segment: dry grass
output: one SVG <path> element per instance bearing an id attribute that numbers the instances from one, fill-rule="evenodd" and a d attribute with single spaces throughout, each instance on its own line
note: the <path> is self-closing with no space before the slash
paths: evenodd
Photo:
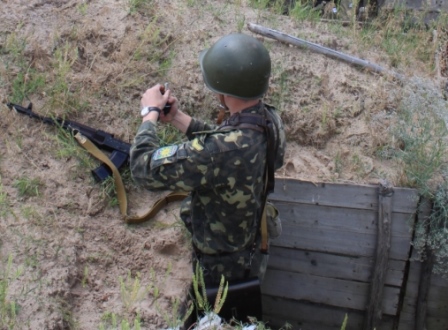
<path id="1" fill-rule="evenodd" d="M 327 57 L 261 37 L 272 54 L 273 73 L 266 101 L 278 107 L 285 124 L 289 143 L 302 152 L 313 150 L 307 157 L 291 156 L 301 160 L 292 175 L 302 179 L 365 183 L 386 177 L 397 186 L 416 187 L 426 196 L 433 197 L 435 189 L 446 177 L 446 147 L 448 40 L 445 14 L 436 23 L 425 26 L 422 18 L 403 10 L 384 13 L 362 25 L 351 17 L 343 21 L 323 22 L 312 7 L 297 3 L 288 16 L 281 15 L 284 2 L 259 0 L 212 1 L 208 0 L 169 1 L 129 0 L 117 1 L 116 7 L 98 8 L 94 2 L 67 1 L 61 7 L 48 0 L 53 12 L 69 16 L 71 24 L 66 24 L 67 18 L 31 25 L 26 21 L 0 21 L 0 99 L 25 105 L 31 100 L 40 114 L 63 116 L 115 134 L 118 138 L 130 143 L 139 125 L 138 109 L 141 92 L 155 83 L 168 81 L 187 113 L 214 122 L 217 111 L 215 98 L 204 86 L 197 61 L 199 51 L 209 46 L 221 35 L 238 31 L 249 33 L 244 25 L 249 22 L 258 23 L 375 63 L 409 77 L 403 82 L 373 74 Z M 116 205 L 113 186 L 110 181 L 101 186 L 90 180 L 90 169 L 96 165 L 68 136 L 39 124 L 4 111 L 1 124 L 0 143 L 4 147 L 0 153 L 0 227 L 8 235 L 0 239 L 0 263 L 8 274 L 0 273 L 0 315 L 4 315 L 0 328 L 19 329 L 33 319 L 24 307 L 16 318 L 16 304 L 49 284 L 40 282 L 47 270 L 41 264 L 58 259 L 68 269 L 65 283 L 51 293 L 50 312 L 46 310 L 45 296 L 34 295 L 48 327 L 82 328 L 78 323 L 83 315 L 77 315 L 71 304 L 76 294 L 64 296 L 60 293 L 82 282 L 91 292 L 95 284 L 93 276 L 114 263 L 114 243 L 93 256 L 80 258 L 62 238 L 84 237 L 89 226 L 78 219 L 80 213 L 96 215 Z M 166 315 L 143 319 L 135 312 L 141 283 L 121 281 L 124 309 L 107 310 L 96 327 L 120 327 L 138 328 L 141 322 L 151 322 L 152 328 L 168 321 L 153 321 L 158 318 L 175 322 L 179 318 Z M 183 138 L 167 127 L 160 127 L 160 137 L 167 145 Z M 23 267 L 34 276 L 18 280 L 10 272 Z M 7 291 L 10 284 L 20 288 L 20 280 L 27 284 L 26 293 Z M 125 174 L 125 183 L 131 192 L 138 193 L 129 176 Z M 44 171 L 49 167 L 60 170 L 65 179 Z M 133 277 L 149 268 L 135 266 Z M 116 288 L 120 286 L 118 278 L 107 283 Z M 27 222 L 27 229 L 22 233 L 17 227 Z M 68 227 L 61 225 L 61 219 L 70 219 Z M 119 269 L 125 277 L 129 269 Z M 27 206 L 16 202 L 27 199 Z M 133 240 L 127 237 L 126 249 Z M 61 195 L 49 195 L 53 189 Z M 315 173 L 328 173 L 321 178 Z M 171 305 L 165 302 L 160 309 Z"/>

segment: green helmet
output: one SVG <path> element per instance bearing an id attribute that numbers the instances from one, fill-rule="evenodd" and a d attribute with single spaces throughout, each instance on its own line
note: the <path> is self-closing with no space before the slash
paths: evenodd
<path id="1" fill-rule="evenodd" d="M 203 51 L 200 56 L 200 64 L 205 83 L 209 89 L 217 93 L 228 95 L 243 99 L 256 99 L 262 97 L 267 92 L 271 68 L 271 63 L 269 53 L 262 43 L 256 39 L 248 35 L 242 34 L 231 34 L 221 38 L 209 49 Z"/>

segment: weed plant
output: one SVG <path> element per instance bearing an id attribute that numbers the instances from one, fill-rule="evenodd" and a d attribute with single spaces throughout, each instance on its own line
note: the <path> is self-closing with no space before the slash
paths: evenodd
<path id="1" fill-rule="evenodd" d="M 15 180 L 14 185 L 18 190 L 18 195 L 21 197 L 32 197 L 39 196 L 39 188 L 40 188 L 42 184 L 40 180 L 36 178 L 30 178 L 26 176 L 21 177 Z"/>
<path id="2" fill-rule="evenodd" d="M 134 320 L 130 322 L 126 319 L 122 319 L 117 313 L 107 312 L 103 314 L 102 319 L 98 328 L 100 330 L 138 330 L 143 329 L 141 323 L 139 315 L 136 316 Z"/>
<path id="3" fill-rule="evenodd" d="M 16 319 L 19 306 L 10 295 L 9 288 L 11 282 L 21 275 L 21 270 L 13 271 L 12 266 L 12 256 L 10 255 L 7 260 L 5 264 L 3 260 L 1 260 L 2 266 L 0 269 L 0 329 L 15 329 Z"/>
<path id="4" fill-rule="evenodd" d="M 4 190 L 3 185 L 1 182 L 1 175 L 0 178 L 0 218 L 5 218 L 9 211 L 9 200 L 8 202 L 7 194 Z"/>
<path id="5" fill-rule="evenodd" d="M 142 11 L 142 12 L 146 9 L 151 5 L 151 0 L 128 0 L 129 9 L 129 13 L 132 14 Z"/>
<path id="6" fill-rule="evenodd" d="M 398 113 L 400 119 L 391 130 L 393 136 L 398 139 L 398 147 L 395 151 L 395 155 L 401 162 L 403 170 L 402 186 L 417 188 L 422 196 L 434 202 L 434 212 L 426 219 L 422 219 L 416 224 L 414 245 L 422 258 L 426 257 L 428 247 L 434 253 L 436 260 L 434 271 L 448 277 L 448 211 L 446 207 L 448 201 L 447 188 L 448 160 L 446 153 L 448 146 L 448 133 L 447 129 L 448 117 L 448 103 L 443 97 L 437 87 L 421 79 L 415 78 L 409 82 L 405 89 Z"/>
<path id="7" fill-rule="evenodd" d="M 171 125 L 163 125 L 165 126 L 161 126 L 158 130 L 157 135 L 160 140 L 160 146 L 164 146 L 172 144 L 176 144 L 181 142 L 186 139 L 185 138 L 182 133 L 181 133 Z"/>
<path id="8" fill-rule="evenodd" d="M 310 21 L 314 22 L 318 21 L 321 17 L 319 11 L 315 9 L 310 1 L 304 0 L 297 0 L 292 8 L 290 9 L 289 14 L 292 18 L 298 21 Z"/>
<path id="9" fill-rule="evenodd" d="M 151 269 L 150 276 L 150 284 L 143 286 L 141 276 L 138 272 L 134 278 L 129 271 L 126 278 L 119 277 L 120 294 L 123 307 L 123 313 L 106 312 L 103 316 L 99 328 L 105 330 L 109 329 L 134 330 L 142 329 L 140 317 L 137 310 L 136 316 L 134 311 L 139 303 L 151 296 L 158 311 L 163 317 L 167 325 L 173 328 L 177 328 L 185 323 L 186 318 L 188 318 L 193 309 L 193 305 L 191 305 L 184 316 L 180 318 L 180 301 L 175 299 L 169 311 L 162 310 L 158 304 L 158 300 L 160 296 L 160 287 L 165 285 L 172 268 L 170 263 L 167 268 L 165 276 L 162 277 L 162 281 L 157 277 L 153 269 Z"/>
<path id="10" fill-rule="evenodd" d="M 433 210 L 429 218 L 422 222 L 417 229 L 418 236 L 423 238 L 416 242 L 416 245 L 420 250 L 421 255 L 426 258 L 431 257 L 423 253 L 431 253 L 434 257 L 433 273 L 439 274 L 443 277 L 448 279 L 448 184 L 445 182 L 444 184 L 439 186 L 433 197 Z"/>
<path id="11" fill-rule="evenodd" d="M 443 13 L 436 21 L 425 23 L 425 12 L 414 11 L 410 11 L 405 8 L 397 7 L 394 10 L 380 11 L 380 15 L 373 20 L 363 25 L 360 30 L 353 30 L 356 37 L 364 48 L 377 48 L 385 52 L 388 58 L 389 66 L 403 70 L 411 66 L 418 66 L 428 72 L 432 72 L 434 65 L 434 55 L 438 44 L 433 42 L 433 31 L 441 28 L 446 18 Z M 430 29 L 428 24 L 433 25 Z"/>
<path id="12" fill-rule="evenodd" d="M 129 271 L 126 280 L 119 276 L 120 289 L 121 297 L 125 310 L 129 312 L 132 307 L 138 302 L 142 300 L 150 290 L 150 287 L 142 287 L 141 285 L 140 274 L 137 274 L 133 280 Z"/>
<path id="13" fill-rule="evenodd" d="M 142 286 L 139 272 L 134 278 L 128 271 L 126 278 L 119 277 L 120 294 L 123 306 L 123 313 L 105 312 L 100 323 L 98 328 L 101 330 L 115 330 L 119 329 L 124 330 L 137 330 L 142 329 L 140 315 L 132 313 L 133 308 L 141 301 L 147 297 L 147 295 L 151 289 L 151 285 L 146 286 Z"/>
<path id="14" fill-rule="evenodd" d="M 59 126 L 57 129 L 57 134 L 48 134 L 49 138 L 56 142 L 58 148 L 55 148 L 56 158 L 63 159 L 68 159 L 74 157 L 78 160 L 80 165 L 82 169 L 90 169 L 94 168 L 97 164 L 95 160 L 88 153 L 85 149 L 80 146 L 74 137 L 73 133 Z"/>

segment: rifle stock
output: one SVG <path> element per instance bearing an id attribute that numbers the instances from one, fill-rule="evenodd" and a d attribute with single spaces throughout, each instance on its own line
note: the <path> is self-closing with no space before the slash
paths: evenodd
<path id="1" fill-rule="evenodd" d="M 107 150 L 111 153 L 109 157 L 113 164 L 119 169 L 129 162 L 130 144 L 114 138 L 114 135 L 101 130 L 97 129 L 72 121 L 57 117 L 52 118 L 42 116 L 32 111 L 32 103 L 29 104 L 27 108 L 21 106 L 13 103 L 7 103 L 6 105 L 12 110 L 14 110 L 19 113 L 41 121 L 52 126 L 57 126 L 70 131 L 73 135 L 79 132 L 94 143 L 98 148 Z M 95 180 L 99 182 L 103 181 L 112 175 L 112 171 L 104 163 L 92 171 Z"/>

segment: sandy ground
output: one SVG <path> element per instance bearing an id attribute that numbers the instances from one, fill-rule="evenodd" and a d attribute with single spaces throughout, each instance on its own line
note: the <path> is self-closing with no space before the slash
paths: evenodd
<path id="1" fill-rule="evenodd" d="M 12 329 L 85 329 L 114 328 L 112 320 L 133 322 L 139 317 L 142 329 L 163 329 L 172 324 L 177 302 L 184 301 L 191 279 L 189 238 L 178 218 L 178 203 L 169 204 L 152 221 L 139 225 L 126 225 L 106 188 L 92 180 L 89 170 L 98 165 L 69 138 L 62 139 L 56 129 L 12 112 L 2 105 L 0 128 L 0 280 L 8 280 L 8 292 L 2 304 L 16 302 L 17 315 Z M 198 54 L 221 36 L 239 30 L 254 35 L 244 25 L 250 22 L 264 25 L 385 66 L 390 65 L 381 54 L 359 49 L 349 40 L 336 36 L 330 25 L 323 23 L 297 23 L 286 17 L 252 8 L 244 1 L 179 0 L 167 1 L 146 1 L 151 4 L 132 12 L 130 7 L 140 1 L 112 0 L 85 1 L 75 0 L 0 0 L 0 101 L 12 101 L 18 88 L 14 81 L 26 81 L 34 73 L 46 73 L 45 85 L 36 91 L 27 90 L 23 106 L 31 99 L 36 112 L 45 115 L 65 115 L 72 119 L 115 134 L 117 138 L 130 143 L 139 125 L 139 98 L 144 89 L 158 82 L 169 81 L 174 94 L 180 99 L 182 108 L 190 114 L 214 120 L 217 108 L 211 95 L 204 87 L 197 60 Z M 287 128 L 288 146 L 285 164 L 276 176 L 312 181 L 375 183 L 384 176 L 399 186 L 402 174 L 398 164 L 375 158 L 375 152 L 388 141 L 387 131 L 394 119 L 395 103 L 400 94 L 398 85 L 389 78 L 365 72 L 347 64 L 257 35 L 270 50 L 273 62 L 272 85 L 265 100 L 280 109 Z M 131 213 L 143 212 L 167 192 L 149 192 L 136 187 L 127 177 L 126 184 Z M 35 182 L 36 192 L 21 193 L 21 182 Z M 422 74 L 417 64 L 409 74 Z M 57 94 L 56 87 L 63 85 L 66 92 Z"/>

